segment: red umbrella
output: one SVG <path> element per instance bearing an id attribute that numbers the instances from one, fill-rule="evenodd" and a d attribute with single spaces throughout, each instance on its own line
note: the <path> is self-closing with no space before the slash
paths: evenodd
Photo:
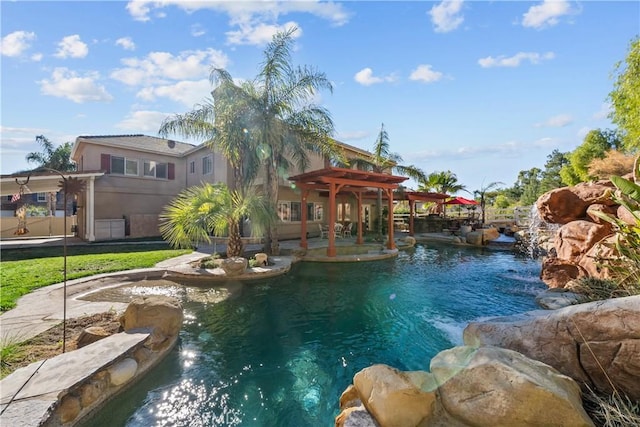
<path id="1" fill-rule="evenodd" d="M 445 202 L 443 202 L 443 204 L 448 205 L 476 205 L 480 204 L 477 201 L 468 199 L 461 197 L 455 197 Z"/>

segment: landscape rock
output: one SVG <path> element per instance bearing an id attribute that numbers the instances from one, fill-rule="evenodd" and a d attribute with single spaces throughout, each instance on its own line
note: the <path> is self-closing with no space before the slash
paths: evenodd
<path id="1" fill-rule="evenodd" d="M 594 426 L 582 406 L 580 389 L 575 381 L 543 363 L 530 359 L 515 351 L 494 347 L 486 347 L 476 348 L 461 346 L 440 352 L 432 359 L 430 367 L 432 373 L 438 381 L 438 394 L 441 404 L 449 415 L 469 426 Z"/>
<path id="2" fill-rule="evenodd" d="M 611 272 L 607 267 L 603 266 L 601 260 L 604 259 L 615 259 L 620 255 L 615 248 L 616 235 L 611 235 L 604 238 L 589 249 L 581 258 L 578 264 L 587 274 L 588 276 L 606 279 L 611 277 Z"/>
<path id="3" fill-rule="evenodd" d="M 558 231 L 555 240 L 555 245 L 557 257 L 562 260 L 577 264 L 585 253 L 599 241 L 611 233 L 611 227 L 608 223 L 600 225 L 589 221 L 581 220 L 576 220 L 563 225 Z"/>
<path id="4" fill-rule="evenodd" d="M 243 273 L 246 269 L 248 265 L 248 259 L 241 257 L 232 257 L 222 260 L 221 267 L 227 276 L 232 277 L 237 276 Z"/>
<path id="5" fill-rule="evenodd" d="M 81 406 L 80 401 L 77 397 L 71 396 L 65 396 L 62 400 L 58 409 L 58 415 L 61 423 L 64 424 L 69 423 L 76 419 L 79 414 L 81 410 Z"/>
<path id="6" fill-rule="evenodd" d="M 403 372 L 385 365 L 374 365 L 358 372 L 354 377 L 353 383 L 363 404 L 369 412 L 381 426 L 386 427 L 416 426 L 423 422 L 428 421 L 428 417 L 432 414 L 436 399 L 435 390 L 436 386 L 430 373 L 420 371 L 410 372 Z"/>
<path id="7" fill-rule="evenodd" d="M 549 223 L 564 224 L 584 217 L 587 207 L 590 204 L 583 200 L 574 192 L 568 187 L 564 187 L 549 191 L 538 198 L 536 205 L 540 218 Z"/>
<path id="8" fill-rule="evenodd" d="M 472 322 L 464 330 L 464 343 L 473 346 L 497 346 L 520 352 L 528 357 L 545 363 L 576 380 L 580 384 L 585 383 L 601 391 L 610 392 L 612 388 L 599 367 L 602 366 L 618 391 L 627 395 L 634 400 L 640 400 L 640 351 L 640 296 L 631 296 L 575 305 L 552 311 L 536 311 L 514 316 L 493 319 L 483 322 Z M 599 363 L 594 363 L 592 350 Z"/>
<path id="9" fill-rule="evenodd" d="M 108 373 L 109 371 L 111 385 L 118 386 L 126 383 L 134 377 L 136 372 L 138 368 L 138 363 L 134 359 L 130 358 L 125 358 L 115 364 L 109 368 Z"/>
<path id="10" fill-rule="evenodd" d="M 616 211 L 616 216 L 627 224 L 632 225 L 636 225 L 637 221 L 634 215 L 625 206 L 619 205 Z"/>
<path id="11" fill-rule="evenodd" d="M 494 228 L 487 228 L 483 229 L 479 229 L 475 231 L 470 232 L 466 234 L 466 242 L 473 245 L 478 246 L 486 245 L 489 242 L 498 238 L 500 235 L 498 230 Z"/>
<path id="12" fill-rule="evenodd" d="M 581 303 L 581 296 L 576 293 L 567 291 L 563 288 L 553 288 L 542 292 L 536 296 L 535 300 L 538 305 L 544 309 L 554 310 L 576 304 Z"/>
<path id="13" fill-rule="evenodd" d="M 541 280 L 551 288 L 563 288 L 566 284 L 572 280 L 578 279 L 587 275 L 583 268 L 570 262 L 556 258 L 545 258 L 542 263 Z"/>
<path id="14" fill-rule="evenodd" d="M 335 424 L 336 427 L 379 427 L 379 425 L 362 404 L 358 406 L 350 407 L 345 409 L 336 417 Z"/>
<path id="15" fill-rule="evenodd" d="M 81 348 L 85 346 L 107 337 L 111 334 L 101 327 L 97 326 L 92 326 L 82 330 L 78 337 L 76 341 L 77 345 L 77 348 Z"/>
<path id="16" fill-rule="evenodd" d="M 258 266 L 267 266 L 268 264 L 268 255 L 265 253 L 256 253 L 254 257 Z"/>
<path id="17" fill-rule="evenodd" d="M 136 329 L 153 329 L 154 334 L 159 334 L 165 337 L 172 337 L 177 335 L 182 327 L 183 317 L 183 312 L 181 304 L 176 298 L 156 295 L 152 296 L 138 297 L 132 300 L 120 318 L 120 323 L 125 332 Z"/>
<path id="18" fill-rule="evenodd" d="M 597 212 L 609 215 L 615 216 L 617 212 L 617 206 L 609 206 L 601 203 L 597 203 L 588 206 L 586 213 L 589 220 L 597 224 L 604 224 L 608 223 L 593 212 Z"/>

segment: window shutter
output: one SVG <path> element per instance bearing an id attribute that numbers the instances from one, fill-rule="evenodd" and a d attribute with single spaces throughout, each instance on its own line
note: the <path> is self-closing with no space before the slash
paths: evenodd
<path id="1" fill-rule="evenodd" d="M 168 163 L 168 179 L 171 180 L 175 180 L 175 164 L 173 163 Z"/>
<path id="2" fill-rule="evenodd" d="M 107 174 L 111 173 L 111 167 L 110 169 L 111 163 L 111 156 L 108 154 L 101 154 L 101 170 L 104 170 Z"/>

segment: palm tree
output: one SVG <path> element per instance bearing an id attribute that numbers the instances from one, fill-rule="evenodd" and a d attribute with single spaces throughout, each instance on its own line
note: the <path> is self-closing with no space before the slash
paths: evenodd
<path id="1" fill-rule="evenodd" d="M 358 157 L 349 161 L 359 169 L 378 173 L 393 172 L 411 177 L 417 181 L 421 181 L 425 179 L 424 172 L 417 167 L 412 165 L 400 165 L 403 160 L 399 154 L 390 151 L 389 136 L 382 123 L 381 129 L 374 144 L 371 157 Z M 376 203 L 376 208 L 378 217 L 377 226 L 378 237 L 382 237 L 382 191 L 378 188 L 378 195 Z"/>
<path id="2" fill-rule="evenodd" d="M 498 187 L 505 184 L 502 182 L 492 182 L 483 186 L 478 190 L 473 191 L 474 197 L 481 199 L 480 200 L 480 207 L 482 211 L 482 223 L 484 226 L 485 220 L 485 215 L 486 197 L 491 190 L 498 189 Z"/>
<path id="3" fill-rule="evenodd" d="M 212 184 L 204 183 L 200 186 L 190 187 L 179 194 L 163 211 L 160 217 L 161 222 L 160 229 L 162 235 L 173 247 L 190 247 L 196 242 L 203 241 L 211 243 L 209 234 L 212 230 L 215 236 L 221 236 L 228 232 L 227 257 L 239 256 L 243 255 L 243 245 L 240 232 L 240 222 L 248 215 L 252 220 L 252 232 L 257 235 L 262 234 L 264 225 L 271 219 L 266 200 L 260 195 L 248 188 L 244 194 L 231 190 L 223 183 Z"/>
<path id="4" fill-rule="evenodd" d="M 294 67 L 291 63 L 291 49 L 293 41 L 293 34 L 298 30 L 294 27 L 285 32 L 277 33 L 265 49 L 263 62 L 256 78 L 252 81 L 237 86 L 228 72 L 223 69 L 214 68 L 211 73 L 211 81 L 226 89 L 233 95 L 228 103 L 233 104 L 233 99 L 243 106 L 244 116 L 247 120 L 246 126 L 252 146 L 263 163 L 265 175 L 264 191 L 273 212 L 275 210 L 279 194 L 279 179 L 284 178 L 293 165 L 303 172 L 309 165 L 308 152 L 315 152 L 330 157 L 336 156 L 338 152 L 335 142 L 329 137 L 334 129 L 333 122 L 328 111 L 311 103 L 314 95 L 321 89 L 332 91 L 332 85 L 326 75 L 309 67 Z M 269 224 L 265 239 L 265 252 L 277 251 L 278 241 L 276 221 Z"/>
<path id="5" fill-rule="evenodd" d="M 257 152 L 249 135 L 249 129 L 250 112 L 246 97 L 238 96 L 239 88 L 235 86 L 230 78 L 221 83 L 212 93 L 212 97 L 197 105 L 195 109 L 184 114 L 177 114 L 166 118 L 161 125 L 159 134 L 164 137 L 175 134 L 188 138 L 203 140 L 205 145 L 212 150 L 218 150 L 228 161 L 232 170 L 235 189 L 244 194 L 245 190 L 253 181 L 257 174 L 259 165 Z"/>
<path id="6" fill-rule="evenodd" d="M 71 172 L 76 170 L 76 165 L 71 159 L 72 142 L 67 142 L 55 148 L 51 141 L 43 135 L 38 135 L 35 139 L 38 144 L 42 147 L 42 152 L 32 152 L 26 155 L 26 159 L 28 163 L 35 162 L 39 164 L 37 168 L 46 168 L 55 170 L 61 172 Z M 49 215 L 54 215 L 56 210 L 56 201 L 57 199 L 56 192 L 50 192 L 48 198 L 48 207 Z M 65 205 L 65 216 L 67 207 Z"/>
<path id="7" fill-rule="evenodd" d="M 445 171 L 439 171 L 431 173 L 419 183 L 418 191 L 435 191 L 444 194 L 454 194 L 460 191 L 468 192 L 465 185 L 458 183 L 457 175 L 449 170 Z M 444 215 L 446 216 L 446 205 L 442 205 Z"/>

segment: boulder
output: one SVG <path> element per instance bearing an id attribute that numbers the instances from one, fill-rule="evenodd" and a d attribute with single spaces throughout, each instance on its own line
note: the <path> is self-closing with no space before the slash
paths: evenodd
<path id="1" fill-rule="evenodd" d="M 268 255 L 265 253 L 256 253 L 255 256 L 256 264 L 259 266 L 267 266 L 268 264 Z"/>
<path id="2" fill-rule="evenodd" d="M 350 407 L 345 409 L 335 418 L 335 427 L 379 427 L 379 425 L 361 403 L 359 406 Z"/>
<path id="3" fill-rule="evenodd" d="M 585 253 L 599 241 L 611 233 L 611 226 L 607 223 L 601 225 L 589 221 L 581 220 L 576 220 L 563 225 L 557 232 L 555 240 L 555 245 L 557 257 L 562 260 L 577 264 Z"/>
<path id="4" fill-rule="evenodd" d="M 596 204 L 589 205 L 587 209 L 586 214 L 589 220 L 597 224 L 605 224 L 608 223 L 593 212 L 601 213 L 609 215 L 615 216 L 617 212 L 617 206 L 610 206 L 600 203 L 594 203 Z"/>
<path id="5" fill-rule="evenodd" d="M 637 225 L 638 221 L 635 216 L 631 213 L 631 211 L 624 206 L 620 205 L 617 209 L 616 212 L 616 216 L 620 219 L 627 224 L 632 225 Z"/>
<path id="6" fill-rule="evenodd" d="M 155 295 L 155 296 L 138 297 L 133 299 L 119 320 L 125 332 L 135 329 L 152 329 L 155 333 L 163 335 L 165 337 L 172 337 L 177 336 L 182 326 L 183 318 L 183 311 L 180 303 L 176 298 Z"/>
<path id="7" fill-rule="evenodd" d="M 536 202 L 536 206 L 539 214 L 542 219 L 547 222 L 559 224 L 564 224 L 580 218 L 584 217 L 588 204 L 568 187 L 564 187 L 549 191 L 540 196 Z"/>
<path id="8" fill-rule="evenodd" d="M 76 340 L 77 348 L 81 348 L 99 340 L 107 337 L 111 335 L 111 334 L 101 327 L 97 326 L 94 326 L 83 329 Z"/>
<path id="9" fill-rule="evenodd" d="M 118 386 L 122 385 L 126 383 L 134 377 L 136 372 L 138 368 L 138 364 L 135 359 L 131 358 L 126 358 L 112 365 L 108 370 L 110 377 L 110 381 L 111 385 Z"/>
<path id="10" fill-rule="evenodd" d="M 561 308 L 580 303 L 581 299 L 580 295 L 574 292 L 570 292 L 563 288 L 553 288 L 542 292 L 536 296 L 535 300 L 538 306 L 542 307 L 544 309 L 549 309 L 553 310 Z"/>
<path id="11" fill-rule="evenodd" d="M 431 371 L 438 383 L 438 396 L 443 407 L 450 416 L 469 426 L 594 426 L 582 406 L 580 389 L 575 381 L 545 364 L 528 358 L 514 351 L 493 347 L 476 348 L 463 346 L 439 352 L 431 361 Z"/>
<path id="12" fill-rule="evenodd" d="M 435 388 L 435 383 L 429 373 L 420 371 L 410 372 L 403 372 L 385 365 L 374 365 L 358 372 L 354 377 L 353 384 L 356 389 L 361 400 L 365 407 L 381 426 L 387 427 L 417 426 L 423 422 L 428 422 L 428 417 L 432 414 L 436 399 Z"/>
<path id="13" fill-rule="evenodd" d="M 606 237 L 597 243 L 587 251 L 587 253 L 582 256 L 579 262 L 579 266 L 586 272 L 588 276 L 606 279 L 611 277 L 611 272 L 607 267 L 603 266 L 599 260 L 604 259 L 610 259 L 617 258 L 619 254 L 615 247 L 616 235 L 612 235 Z"/>
<path id="14" fill-rule="evenodd" d="M 498 230 L 494 228 L 488 228 L 484 229 L 479 229 L 475 231 L 470 232 L 466 234 L 466 242 L 473 245 L 478 246 L 486 245 L 489 242 L 498 238 L 500 235 Z"/>
<path id="15" fill-rule="evenodd" d="M 570 281 L 586 276 L 586 273 L 583 268 L 570 262 L 556 258 L 545 258 L 542 263 L 541 280 L 551 288 L 562 288 Z"/>
<path id="16" fill-rule="evenodd" d="M 245 272 L 248 265 L 248 259 L 241 257 L 232 257 L 222 260 L 221 267 L 225 272 L 226 276 L 232 277 L 237 276 Z"/>
<path id="17" fill-rule="evenodd" d="M 617 204 L 611 199 L 611 194 L 615 187 L 609 180 L 603 180 L 595 182 L 580 183 L 570 188 L 579 198 L 589 205 L 598 203 L 610 206 Z"/>
<path id="18" fill-rule="evenodd" d="M 550 365 L 562 373 L 571 377 L 580 383 L 585 383 L 601 391 L 610 392 L 611 387 L 602 370 L 604 370 L 619 392 L 624 393 L 634 400 L 640 400 L 640 339 L 640 296 L 632 296 L 576 305 L 552 311 L 539 310 L 521 315 L 493 319 L 483 322 L 472 322 L 464 330 L 464 343 L 473 346 L 497 346 L 517 351 L 531 358 Z M 591 351 L 599 362 L 597 364 L 593 358 Z"/>

